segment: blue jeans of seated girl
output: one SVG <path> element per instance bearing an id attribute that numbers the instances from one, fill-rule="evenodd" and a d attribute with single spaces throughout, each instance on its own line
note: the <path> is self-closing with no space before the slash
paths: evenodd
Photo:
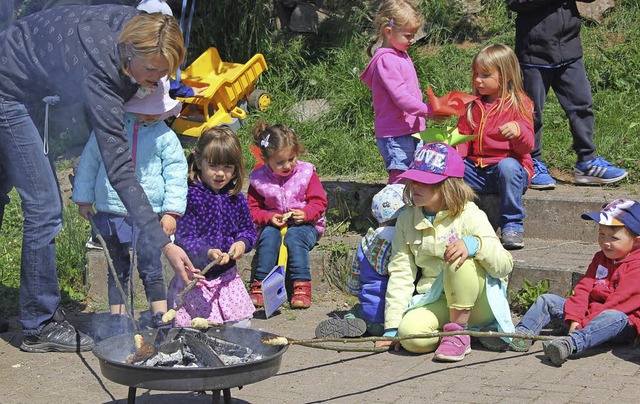
<path id="1" fill-rule="evenodd" d="M 412 161 L 415 152 L 418 147 L 422 145 L 422 141 L 410 135 L 405 135 L 396 137 L 380 138 L 376 139 L 377 146 L 382 156 L 387 171 L 396 170 L 406 171 Z"/>
<path id="2" fill-rule="evenodd" d="M 576 330 L 569 334 L 576 344 L 576 354 L 590 348 L 610 340 L 623 341 L 632 339 L 636 335 L 635 328 L 629 323 L 627 314 L 616 310 L 605 310 L 592 319 L 584 328 Z M 519 333 L 538 335 L 544 326 L 554 319 L 564 321 L 564 306 L 566 299 L 552 294 L 543 294 L 537 298 L 535 303 L 529 309 L 514 330 Z"/>
<path id="3" fill-rule="evenodd" d="M 29 114 L 25 105 L 19 102 L 0 99 L 0 159 L 1 163 L 0 188 L 2 204 L 7 201 L 7 193 L 15 186 L 21 199 L 21 204 L 24 215 L 23 236 L 21 258 L 19 312 L 23 336 L 38 334 L 46 321 L 51 319 L 60 302 L 60 293 L 56 270 L 55 236 L 59 233 L 62 227 L 62 202 L 56 175 L 49 158 L 44 154 L 42 137 Z"/>
<path id="4" fill-rule="evenodd" d="M 522 197 L 528 186 L 528 173 L 516 159 L 508 157 L 496 164 L 484 167 L 476 166 L 470 159 L 465 159 L 465 167 L 464 180 L 477 194 L 499 194 L 500 198 L 499 215 L 500 213 L 499 224 L 503 234 L 507 231 L 524 232 L 523 221 L 525 217 L 525 212 L 522 201 Z"/>
<path id="5" fill-rule="evenodd" d="M 318 233 L 314 226 L 310 224 L 304 224 L 302 225 L 295 225 L 288 227 L 284 239 L 284 243 L 288 251 L 287 271 L 292 281 L 311 281 L 309 251 L 311 251 L 317 242 L 318 237 Z M 279 251 L 282 240 L 280 229 L 272 226 L 265 226 L 260 233 L 257 252 L 258 256 L 258 265 L 255 276 L 255 280 L 262 281 L 271 270 L 276 266 L 278 259 Z"/>

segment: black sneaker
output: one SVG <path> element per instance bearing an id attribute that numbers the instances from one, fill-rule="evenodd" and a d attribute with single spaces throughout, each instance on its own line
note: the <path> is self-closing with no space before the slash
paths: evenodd
<path id="1" fill-rule="evenodd" d="M 165 324 L 162 320 L 162 316 L 166 313 L 162 312 L 159 312 L 152 315 L 149 311 L 146 311 L 141 313 L 140 317 L 138 322 L 141 328 L 146 328 L 151 330 L 154 329 L 161 328 L 169 326 L 173 323 L 170 322 Z"/>
<path id="2" fill-rule="evenodd" d="M 52 320 L 45 325 L 39 334 L 30 336 L 25 336 L 20 347 L 23 351 L 36 353 L 53 352 L 78 352 L 91 350 L 94 346 L 94 341 L 90 336 L 78 331 L 70 324 L 66 320 L 58 321 Z"/>
<path id="3" fill-rule="evenodd" d="M 491 351 L 500 352 L 506 351 L 509 345 L 510 344 L 499 337 L 479 337 L 479 343 L 486 348 Z M 492 326 L 493 327 L 486 327 L 479 330 L 482 332 L 486 332 L 490 331 L 494 332 L 498 332 L 497 328 Z"/>
<path id="4" fill-rule="evenodd" d="M 367 330 L 367 325 L 365 321 L 359 318 L 346 318 L 342 319 L 334 318 L 333 318 L 320 322 L 315 331 L 316 338 L 326 338 L 361 337 Z"/>
<path id="5" fill-rule="evenodd" d="M 156 312 L 151 318 L 151 326 L 154 328 L 161 328 L 166 327 L 171 325 L 171 323 L 165 323 L 162 319 L 162 318 L 165 313 L 163 312 Z"/>

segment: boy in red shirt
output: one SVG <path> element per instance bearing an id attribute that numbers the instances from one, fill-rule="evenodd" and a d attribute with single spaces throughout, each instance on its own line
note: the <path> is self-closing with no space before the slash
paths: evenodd
<path id="1" fill-rule="evenodd" d="M 582 218 L 596 221 L 599 225 L 598 242 L 601 249 L 594 257 L 585 274 L 574 288 L 574 294 L 566 299 L 556 295 L 548 294 L 541 295 L 527 312 L 515 329 L 519 333 L 537 335 L 551 319 L 559 319 L 564 321 L 568 327 L 568 335 L 543 343 L 544 354 L 555 366 L 561 366 L 570 355 L 574 355 L 610 340 L 622 341 L 632 339 L 638 335 L 640 328 L 640 228 L 640 204 L 635 200 L 617 199 L 606 206 L 602 211 L 582 214 Z M 523 352 L 529 351 L 531 340 L 514 338 L 509 346 L 512 350 Z"/>

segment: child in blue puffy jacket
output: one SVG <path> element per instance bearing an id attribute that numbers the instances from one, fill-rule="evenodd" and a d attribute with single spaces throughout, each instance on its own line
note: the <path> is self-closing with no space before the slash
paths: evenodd
<path id="1" fill-rule="evenodd" d="M 183 149 L 177 136 L 163 121 L 169 116 L 179 114 L 181 104 L 169 97 L 169 81 L 164 77 L 152 93 L 141 98 L 135 97 L 124 105 L 125 112 L 124 121 L 137 178 L 160 221 L 163 229 L 168 236 L 172 236 L 176 228 L 176 219 L 184 213 L 186 206 L 187 184 L 187 164 Z M 136 247 L 138 271 L 144 286 L 154 326 L 162 325 L 161 317 L 167 310 L 166 289 L 159 252 L 148 245 L 148 240 L 139 237 L 139 229 L 135 228 L 129 214 L 108 179 L 95 137 L 92 133 L 79 160 L 72 197 L 73 201 L 78 204 L 80 215 L 86 219 L 96 210 L 94 220 L 111 256 L 118 279 L 125 290 L 130 277 L 130 247 Z M 110 334 L 123 332 L 128 323 L 123 298 L 117 289 L 112 273 L 108 270 L 108 294 L 111 316 L 106 328 Z"/>
<path id="2" fill-rule="evenodd" d="M 316 337 L 357 337 L 367 332 L 373 336 L 382 336 L 384 332 L 384 320 L 385 296 L 389 277 L 387 269 L 391 253 L 391 243 L 395 233 L 395 222 L 404 207 L 403 194 L 404 184 L 392 184 L 386 186 L 373 197 L 372 204 L 372 214 L 380 225 L 376 228 L 369 228 L 366 234 L 358 245 L 353 261 L 352 267 L 347 279 L 346 286 L 350 293 L 358 296 L 359 304 L 353 307 L 343 319 L 333 318 L 321 322 L 316 329 Z"/>

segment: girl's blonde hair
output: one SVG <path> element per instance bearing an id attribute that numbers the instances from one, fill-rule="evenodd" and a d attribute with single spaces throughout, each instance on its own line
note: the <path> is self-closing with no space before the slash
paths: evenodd
<path id="1" fill-rule="evenodd" d="M 211 165 L 232 165 L 235 169 L 231 182 L 234 186 L 228 194 L 235 195 L 241 192 L 245 175 L 244 161 L 241 146 L 238 138 L 230 128 L 225 126 L 217 126 L 211 128 L 205 129 L 200 136 L 192 153 L 188 156 L 189 174 L 188 180 L 191 185 L 196 180 L 201 180 L 201 171 L 198 167 L 197 162 L 205 161 Z"/>
<path id="2" fill-rule="evenodd" d="M 383 0 L 378 10 L 375 20 L 376 35 L 372 40 L 367 49 L 368 56 L 371 57 L 373 47 L 383 35 L 383 30 L 388 27 L 392 28 L 397 27 L 408 28 L 421 27 L 424 23 L 424 19 L 420 10 L 418 2 L 414 0 Z"/>
<path id="3" fill-rule="evenodd" d="M 479 52 L 472 60 L 472 75 L 471 86 L 473 95 L 479 95 L 475 85 L 476 71 L 482 72 L 484 74 L 490 74 L 495 71 L 499 74 L 500 97 L 499 112 L 504 108 L 515 108 L 524 117 L 532 118 L 532 111 L 533 105 L 530 99 L 525 94 L 522 81 L 522 75 L 518 60 L 513 50 L 505 44 L 494 44 L 486 47 Z M 473 103 L 470 103 L 467 109 L 467 117 L 470 123 L 474 126 L 471 110 Z"/>
<path id="4" fill-rule="evenodd" d="M 449 210 L 450 215 L 455 218 L 460 216 L 467 202 L 476 200 L 476 195 L 472 188 L 464 182 L 463 178 L 453 177 L 449 177 L 438 183 L 434 184 L 429 184 L 433 191 L 441 193 L 445 209 Z M 411 191 L 412 180 L 407 180 L 403 195 L 404 203 L 410 206 L 416 206 L 413 202 L 413 197 Z"/>
<path id="5" fill-rule="evenodd" d="M 299 140 L 296 132 L 291 128 L 282 124 L 278 124 L 270 126 L 264 121 L 258 121 L 255 125 L 252 132 L 255 144 L 260 148 L 263 160 L 266 162 L 278 151 L 286 148 L 291 148 L 296 155 L 300 155 L 304 152 L 304 148 Z"/>
<path id="6" fill-rule="evenodd" d="M 124 27 L 120 34 L 118 41 L 122 69 L 128 76 L 131 58 L 135 57 L 146 60 L 160 54 L 168 61 L 170 74 L 174 74 L 184 59 L 186 54 L 184 46 L 184 40 L 178 24 L 174 17 L 158 13 L 143 13 L 134 17 L 125 23 Z"/>

